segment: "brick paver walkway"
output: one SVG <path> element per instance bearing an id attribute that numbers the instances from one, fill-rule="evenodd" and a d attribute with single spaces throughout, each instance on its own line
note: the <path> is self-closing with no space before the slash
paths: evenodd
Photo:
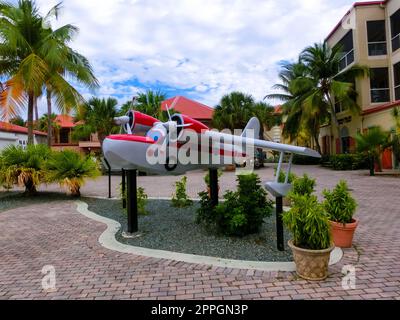
<path id="1" fill-rule="evenodd" d="M 297 174 L 307 171 L 317 179 L 318 191 L 325 187 L 331 187 L 341 178 L 347 179 L 359 203 L 358 216 L 360 224 L 355 237 L 355 248 L 344 250 L 344 259 L 338 264 L 330 268 L 331 275 L 326 281 L 314 283 L 299 279 L 292 273 L 265 273 L 257 271 L 219 268 L 117 253 L 103 248 L 97 242 L 98 237 L 105 229 L 105 225 L 92 221 L 77 213 L 75 203 L 71 201 L 56 202 L 15 209 L 0 213 L 0 299 L 79 299 L 122 299 L 283 299 L 400 299 L 400 200 L 399 193 L 400 182 L 399 178 L 367 177 L 364 172 L 333 172 L 322 168 L 296 167 Z M 56 275 L 56 289 L 53 293 L 42 290 L 42 268 L 48 265 L 54 266 Z M 342 286 L 342 267 L 349 264 L 356 266 L 356 289 L 344 290 Z M 194 194 L 202 184 L 202 174 L 194 173 L 189 175 L 189 183 Z M 156 196 L 166 196 L 159 193 L 163 186 L 171 185 L 175 178 L 157 178 Z M 150 187 L 156 177 L 144 177 L 139 179 L 151 196 Z M 272 169 L 267 169 L 259 172 L 263 179 L 270 178 Z M 234 176 L 225 175 L 225 181 L 233 183 Z M 91 188 L 91 193 L 97 193 Z"/>

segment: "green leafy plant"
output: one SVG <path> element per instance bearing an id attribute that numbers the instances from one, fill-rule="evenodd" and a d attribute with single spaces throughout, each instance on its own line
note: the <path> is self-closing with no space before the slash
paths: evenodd
<path id="1" fill-rule="evenodd" d="M 208 170 L 207 173 L 204 177 L 204 181 L 207 187 L 209 188 L 210 186 L 210 174 Z M 221 177 L 223 173 L 222 170 L 218 169 L 218 178 L 220 178 Z"/>
<path id="2" fill-rule="evenodd" d="M 263 222 L 264 218 L 270 215 L 272 211 L 272 202 L 268 200 L 266 192 L 262 186 L 260 178 L 255 174 L 241 175 L 237 177 L 238 185 L 237 192 L 227 191 L 224 196 L 224 202 L 222 202 L 214 208 L 212 205 L 207 193 L 203 192 L 199 194 L 201 198 L 200 207 L 197 212 L 196 222 L 205 224 L 210 227 L 214 227 L 219 232 L 231 236 L 242 236 L 258 232 Z"/>
<path id="3" fill-rule="evenodd" d="M 186 192 L 187 177 L 185 176 L 179 181 L 175 182 L 176 190 L 172 198 L 172 205 L 175 207 L 182 208 L 190 206 L 192 204 L 192 200 L 190 200 Z"/>
<path id="4" fill-rule="evenodd" d="M 315 179 L 311 179 L 307 174 L 304 174 L 303 177 L 295 179 L 293 182 L 292 193 L 300 195 L 311 195 L 314 191 L 316 181 Z"/>
<path id="5" fill-rule="evenodd" d="M 143 215 L 148 215 L 149 213 L 150 212 L 146 210 L 146 208 L 148 201 L 148 196 L 146 193 L 144 188 L 142 187 L 138 187 L 137 190 L 137 202 L 138 214 Z M 126 188 L 124 193 L 122 190 L 122 184 L 120 184 L 120 189 L 119 187 L 120 195 L 121 199 L 123 199 L 127 200 L 127 192 Z"/>
<path id="6" fill-rule="evenodd" d="M 293 154 L 293 164 L 302 165 L 318 165 L 321 163 L 321 159 L 319 158 L 312 157 L 295 154 L 294 156 Z"/>
<path id="7" fill-rule="evenodd" d="M 279 173 L 278 183 L 285 183 L 286 175 L 286 173 L 281 170 Z M 287 183 L 293 183 L 293 181 L 297 179 L 297 177 L 294 173 L 290 172 L 289 175 Z M 277 171 L 277 167 L 275 167 L 274 170 L 274 176 L 276 176 Z"/>
<path id="8" fill-rule="evenodd" d="M 329 248 L 331 245 L 331 234 L 328 214 L 326 212 L 323 205 L 319 203 L 317 197 L 313 195 L 307 195 L 291 194 L 292 206 L 290 210 L 282 213 L 283 223 L 292 234 L 294 245 L 301 248 L 315 250 L 321 250 Z"/>
<path id="9" fill-rule="evenodd" d="M 37 145 L 28 145 L 26 149 L 25 149 L 20 146 L 16 146 L 12 145 L 7 147 L 2 151 L 1 156 L 0 182 L 7 187 L 17 184 L 21 186 L 25 186 L 25 193 L 29 195 L 35 194 L 38 187 L 44 178 L 44 166 L 45 162 L 51 153 L 50 149 L 45 145 L 39 144 Z"/>
<path id="10" fill-rule="evenodd" d="M 91 157 L 84 156 L 76 152 L 68 150 L 57 152 L 53 152 L 46 164 L 46 180 L 49 182 L 57 182 L 62 186 L 66 186 L 70 191 L 72 196 L 80 196 L 80 189 L 87 178 L 96 178 L 101 174 L 98 166 L 98 162 Z"/>
<path id="11" fill-rule="evenodd" d="M 346 224 L 347 223 L 351 223 L 357 206 L 356 200 L 352 197 L 347 185 L 346 181 L 342 180 L 336 186 L 332 191 L 324 190 L 323 193 L 325 200 L 323 204 L 329 216 L 330 220 L 340 223 Z"/>
<path id="12" fill-rule="evenodd" d="M 357 146 L 357 150 L 367 156 L 369 160 L 370 166 L 370 175 L 373 176 L 375 175 L 375 171 L 374 167 L 376 162 L 381 169 L 380 155 L 386 148 L 390 146 L 389 139 L 389 134 L 385 132 L 379 127 L 374 127 L 369 129 L 367 133 L 361 134 L 356 135 Z"/>
<path id="13" fill-rule="evenodd" d="M 368 158 L 364 156 L 366 155 L 359 153 L 355 153 L 357 154 L 342 154 L 334 155 L 329 157 L 329 161 L 331 165 L 333 170 L 343 171 L 350 170 L 358 170 L 365 169 L 369 168 L 369 163 Z"/>

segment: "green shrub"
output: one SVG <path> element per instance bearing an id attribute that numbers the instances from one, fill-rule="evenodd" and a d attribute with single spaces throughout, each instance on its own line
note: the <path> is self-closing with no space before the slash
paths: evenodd
<path id="1" fill-rule="evenodd" d="M 17 184 L 21 186 L 25 186 L 25 194 L 35 194 L 37 188 L 44 180 L 45 173 L 44 169 L 45 163 L 52 151 L 46 145 L 40 144 L 36 145 L 28 145 L 26 149 L 25 149 L 20 146 L 16 146 L 12 145 L 5 148 L 1 154 L 1 161 L 0 180 L 1 184 L 9 188 L 13 185 Z"/>
<path id="2" fill-rule="evenodd" d="M 143 215 L 148 215 L 149 213 L 146 209 L 146 208 L 148 201 L 148 196 L 146 193 L 144 188 L 142 187 L 138 187 L 137 190 L 137 202 L 138 214 Z M 120 197 L 126 201 L 127 201 L 127 189 L 125 189 L 125 192 L 122 192 L 122 185 L 120 185 Z"/>
<path id="3" fill-rule="evenodd" d="M 283 213 L 283 223 L 292 234 L 294 245 L 301 248 L 315 250 L 320 250 L 329 248 L 331 245 L 331 236 L 329 218 L 322 204 L 318 202 L 317 196 L 311 195 L 304 195 L 292 194 L 291 196 L 292 206 L 290 210 Z"/>
<path id="4" fill-rule="evenodd" d="M 286 175 L 286 174 L 282 169 L 279 174 L 278 182 L 281 183 L 285 183 Z M 289 185 L 290 183 L 294 183 L 292 182 L 297 179 L 297 177 L 294 173 L 290 172 L 289 174 L 288 181 Z M 277 168 L 276 166 L 274 169 L 274 176 L 276 176 Z"/>
<path id="5" fill-rule="evenodd" d="M 209 188 L 210 186 L 210 174 L 208 170 L 207 173 L 204 178 L 204 181 L 207 187 Z M 219 169 L 217 170 L 218 178 L 220 178 L 221 177 L 223 173 L 221 169 Z"/>
<path id="6" fill-rule="evenodd" d="M 336 186 L 332 191 L 324 190 L 323 193 L 325 200 L 323 204 L 331 220 L 337 222 L 345 224 L 351 222 L 357 206 L 355 199 L 351 195 L 348 188 L 346 181 L 342 180 Z"/>
<path id="7" fill-rule="evenodd" d="M 213 208 L 207 193 L 204 192 L 199 194 L 201 198 L 200 207 L 197 212 L 197 216 L 196 221 L 200 223 L 204 223 L 209 226 L 214 226 L 220 232 L 226 235 L 233 236 L 242 236 L 258 232 L 263 223 L 263 219 L 271 214 L 272 208 L 272 202 L 268 200 L 266 192 L 262 186 L 259 177 L 254 173 L 249 175 L 241 175 L 237 177 L 238 185 L 237 192 L 227 191 L 224 196 L 225 201 Z"/>
<path id="8" fill-rule="evenodd" d="M 330 157 L 330 162 L 334 170 L 342 171 L 351 170 L 358 170 L 365 169 L 369 168 L 369 161 L 367 157 L 366 157 L 362 154 L 356 153 L 358 154 L 344 154 L 334 155 Z"/>
<path id="9" fill-rule="evenodd" d="M 319 165 L 321 162 L 321 158 L 317 158 L 295 154 L 293 156 L 293 164 L 302 165 Z"/>
<path id="10" fill-rule="evenodd" d="M 182 208 L 190 206 L 192 202 L 188 197 L 186 191 L 187 178 L 185 175 L 181 180 L 176 182 L 175 184 L 176 188 L 176 190 L 172 198 L 172 205 L 175 207 Z"/>
<path id="11" fill-rule="evenodd" d="M 96 178 L 101 174 L 99 168 L 98 162 L 92 157 L 83 155 L 74 151 L 68 150 L 63 150 L 65 151 L 53 152 L 46 163 L 46 182 L 56 182 L 60 184 L 60 186 L 64 186 L 68 188 L 72 196 L 80 196 L 80 189 L 87 178 Z"/>
<path id="12" fill-rule="evenodd" d="M 302 178 L 298 178 L 293 181 L 292 192 L 293 193 L 300 195 L 310 195 L 314 192 L 315 184 L 316 186 L 316 181 L 315 179 L 311 179 L 307 174 L 304 174 Z"/>

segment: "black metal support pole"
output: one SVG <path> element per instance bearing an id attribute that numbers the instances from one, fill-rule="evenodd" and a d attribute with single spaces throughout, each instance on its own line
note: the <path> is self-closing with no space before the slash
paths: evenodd
<path id="1" fill-rule="evenodd" d="M 282 220 L 283 206 L 283 198 L 281 197 L 276 197 L 276 223 L 277 243 L 277 247 L 279 251 L 284 251 L 284 241 L 283 224 Z"/>
<path id="2" fill-rule="evenodd" d="M 127 170 L 127 204 L 128 226 L 128 233 L 133 233 L 138 231 L 138 221 L 137 198 L 137 170 Z"/>
<path id="3" fill-rule="evenodd" d="M 210 185 L 210 192 L 211 202 L 213 206 L 217 206 L 218 204 L 218 170 L 216 169 L 209 169 Z"/>
<path id="4" fill-rule="evenodd" d="M 112 198 L 111 191 L 111 167 L 109 163 L 105 157 L 104 156 L 104 161 L 108 169 L 108 198 Z"/>
<path id="5" fill-rule="evenodd" d="M 121 187 L 122 195 L 122 203 L 124 210 L 126 207 L 126 200 L 127 196 L 126 189 L 126 176 L 125 171 L 126 170 L 122 169 L 122 183 Z"/>
<path id="6" fill-rule="evenodd" d="M 111 167 L 108 172 L 108 189 L 109 193 L 108 198 L 112 198 L 111 189 Z"/>

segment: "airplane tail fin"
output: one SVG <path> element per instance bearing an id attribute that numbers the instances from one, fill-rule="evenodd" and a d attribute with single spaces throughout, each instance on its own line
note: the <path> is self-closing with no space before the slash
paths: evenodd
<path id="1" fill-rule="evenodd" d="M 246 137 L 250 138 L 259 139 L 260 135 L 260 121 L 255 117 L 254 117 L 249 120 L 249 121 L 242 134 L 242 137 Z"/>

